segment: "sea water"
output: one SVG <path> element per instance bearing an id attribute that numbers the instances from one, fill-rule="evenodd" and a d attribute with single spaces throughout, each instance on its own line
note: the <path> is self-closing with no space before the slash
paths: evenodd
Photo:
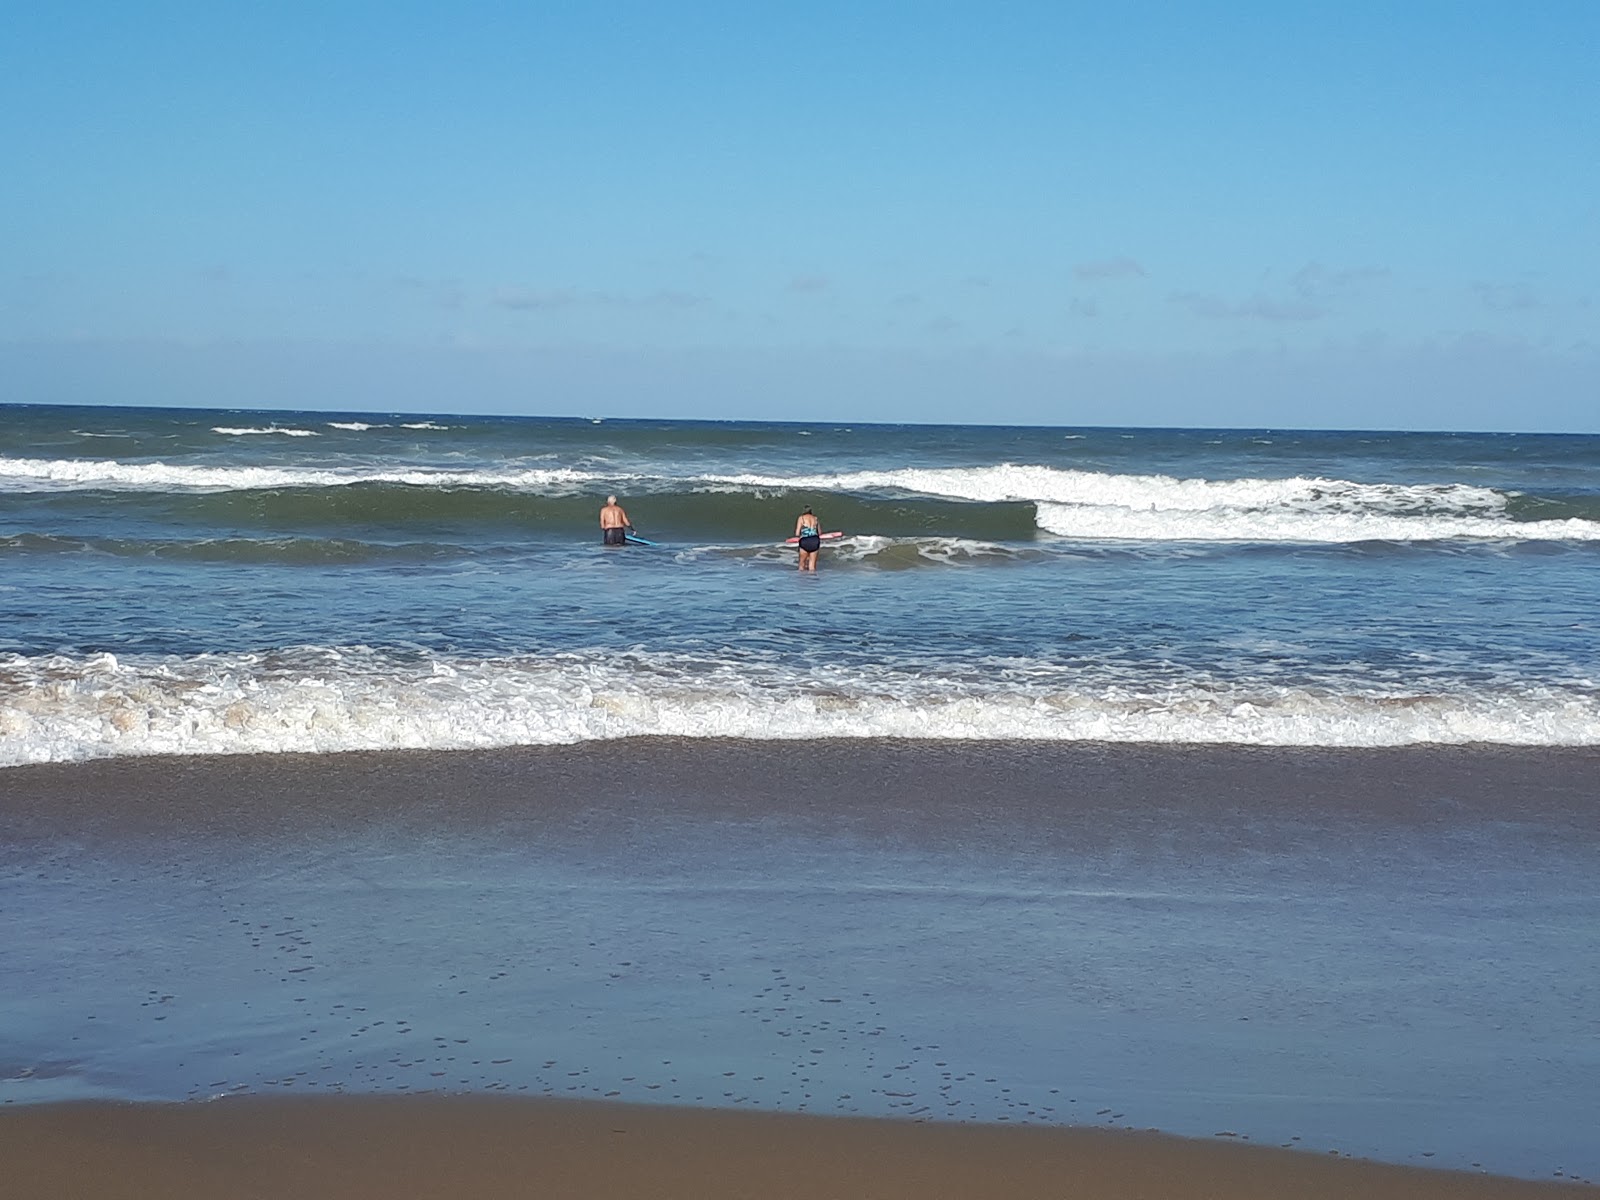
<path id="1" fill-rule="evenodd" d="M 1447 743 L 1600 744 L 1600 436 L 834 425 L 7 406 L 0 408 L 0 765 L 126 755 L 553 744 L 644 735 L 802 739 L 877 736 L 1347 746 Z M 788 537 L 804 504 L 843 539 L 825 544 L 817 576 L 799 576 Z M 652 547 L 603 548 L 596 511 L 615 492 Z"/>
<path id="2" fill-rule="evenodd" d="M 0 1100 L 195 1099 L 266 1089 L 500 1091 L 940 1119 L 1127 1125 L 1534 1176 L 1595 1176 L 1596 749 L 1600 744 L 1600 437 L 802 425 L 0 406 L 0 767 L 0 980 Z M 807 504 L 840 538 L 805 575 L 784 540 Z M 653 547 L 600 545 L 598 507 L 614 491 Z M 329 755 L 340 750 L 493 748 L 477 754 Z"/>

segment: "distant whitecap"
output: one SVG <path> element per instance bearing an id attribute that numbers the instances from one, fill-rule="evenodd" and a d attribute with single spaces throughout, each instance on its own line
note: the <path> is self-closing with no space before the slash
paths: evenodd
<path id="1" fill-rule="evenodd" d="M 237 436 L 281 435 L 291 437 L 311 437 L 320 436 L 316 431 L 303 429 L 270 426 L 268 427 L 212 427 L 212 432 L 224 435 Z"/>

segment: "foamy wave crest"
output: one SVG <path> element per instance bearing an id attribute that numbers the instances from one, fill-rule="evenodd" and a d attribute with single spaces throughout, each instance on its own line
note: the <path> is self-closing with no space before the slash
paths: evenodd
<path id="1" fill-rule="evenodd" d="M 279 435 L 299 438 L 320 436 L 315 430 L 271 426 L 267 427 L 213 427 L 211 432 L 225 435 L 238 436 Z"/>
<path id="2" fill-rule="evenodd" d="M 930 537 L 896 538 L 868 535 L 847 537 L 827 545 L 827 555 L 830 562 L 860 563 L 886 569 L 908 568 L 924 565 L 951 566 L 1005 564 L 1033 560 L 1039 553 L 1025 548 L 966 538 L 952 537 Z"/>
<path id="3" fill-rule="evenodd" d="M 1065 537 L 1108 540 L 1300 542 L 1346 543 L 1372 540 L 1413 541 L 1454 539 L 1600 540 L 1600 522 L 1581 519 L 1518 521 L 1507 516 L 1508 496 L 1492 489 L 1464 484 L 1378 484 L 1319 478 L 1209 480 L 1150 475 L 1122 475 L 1031 465 L 1003 464 L 985 467 L 901 470 L 792 477 L 741 475 L 716 477 L 717 484 L 747 487 L 854 491 L 895 490 L 983 502 L 1034 501 L 1040 529 Z"/>
<path id="4" fill-rule="evenodd" d="M 891 570 L 931 567 L 1002 566 L 1034 561 L 1047 556 L 1050 552 L 1030 546 L 952 537 L 920 537 L 900 538 L 872 535 L 855 535 L 824 543 L 826 562 L 835 567 L 863 567 Z M 695 546 L 676 551 L 674 556 L 683 563 L 722 558 L 794 565 L 795 547 L 785 544 L 716 544 Z"/>
<path id="5" fill-rule="evenodd" d="M 0 458 L 0 490 L 60 490 L 99 489 L 141 491 L 202 490 L 214 491 L 347 486 L 364 483 L 386 483 L 439 488 L 508 488 L 538 492 L 554 492 L 620 480 L 618 475 L 560 468 L 486 471 L 409 470 L 387 471 L 362 468 L 316 468 L 188 465 L 160 463 L 125 463 L 114 460 Z"/>
<path id="6" fill-rule="evenodd" d="M 1088 540 L 1348 543 L 1374 540 L 1405 542 L 1462 539 L 1600 541 L 1600 521 L 1582 518 L 1518 520 L 1509 515 L 1507 494 L 1469 484 L 1377 484 L 1318 478 L 1212 480 L 1113 474 L 1013 464 L 963 468 L 916 469 L 790 476 L 758 474 L 669 474 L 576 468 L 507 466 L 462 470 L 436 468 L 384 469 L 365 464 L 311 467 L 126 463 L 115 460 L 0 458 L 0 490 L 29 491 L 92 489 L 155 491 L 204 491 L 336 487 L 372 483 L 443 489 L 496 489 L 550 495 L 614 488 L 640 494 L 682 491 L 724 493 L 808 491 L 865 494 L 901 493 L 981 503 L 1033 503 L 1038 529 L 1063 537 Z"/>
<path id="7" fill-rule="evenodd" d="M 788 477 L 753 475 L 712 476 L 708 479 L 745 486 L 858 491 L 895 490 L 977 501 L 1025 501 L 1149 511 L 1200 512 L 1219 510 L 1376 511 L 1400 515 L 1430 513 L 1491 514 L 1505 511 L 1505 497 L 1492 489 L 1462 484 L 1421 485 L 1373 484 L 1317 478 L 1213 480 L 1175 478 L 1157 475 L 1127 475 L 1005 463 L 981 467 L 897 470 Z"/>
<path id="8" fill-rule="evenodd" d="M 1077 539 L 1333 543 L 1376 541 L 1412 542 L 1463 539 L 1492 539 L 1600 541 L 1600 523 L 1579 519 L 1524 521 L 1467 516 L 1392 516 L 1377 512 L 1246 511 L 1223 509 L 1206 512 L 1141 511 L 1103 506 L 1040 504 L 1037 523 L 1045 531 Z"/>
<path id="9" fill-rule="evenodd" d="M 345 431 L 365 431 L 375 428 L 386 428 L 386 425 L 361 422 L 328 422 L 328 427 Z"/>
<path id="10" fill-rule="evenodd" d="M 986 671 L 818 668 L 805 670 L 758 662 L 737 667 L 716 660 L 660 654 L 568 653 L 540 657 L 440 659 L 353 647 L 175 658 L 0 657 L 0 765 L 153 754 L 317 752 L 394 748 L 464 748 L 551 744 L 640 736 L 806 739 L 876 737 L 1343 746 L 1488 743 L 1532 745 L 1600 745 L 1600 705 L 1592 689 L 1526 688 L 1495 693 L 1476 689 L 1414 693 L 1398 689 L 1347 693 L 1200 679 L 1142 688 L 1113 680 L 1073 682 L 1056 671 Z"/>

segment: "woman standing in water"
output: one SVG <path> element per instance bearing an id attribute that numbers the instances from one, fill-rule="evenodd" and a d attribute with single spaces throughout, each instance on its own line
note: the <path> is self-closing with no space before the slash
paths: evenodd
<path id="1" fill-rule="evenodd" d="M 818 519 L 807 505 L 796 521 L 795 534 L 798 539 L 798 570 L 816 572 L 819 554 L 821 526 Z"/>

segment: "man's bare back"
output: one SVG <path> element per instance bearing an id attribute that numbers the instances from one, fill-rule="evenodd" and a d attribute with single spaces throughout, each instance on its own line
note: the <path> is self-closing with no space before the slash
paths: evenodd
<path id="1" fill-rule="evenodd" d="M 603 535 L 604 545 L 621 545 L 626 543 L 626 531 L 633 526 L 625 510 L 619 505 L 615 494 L 607 497 L 605 505 L 600 509 L 599 520 Z"/>

